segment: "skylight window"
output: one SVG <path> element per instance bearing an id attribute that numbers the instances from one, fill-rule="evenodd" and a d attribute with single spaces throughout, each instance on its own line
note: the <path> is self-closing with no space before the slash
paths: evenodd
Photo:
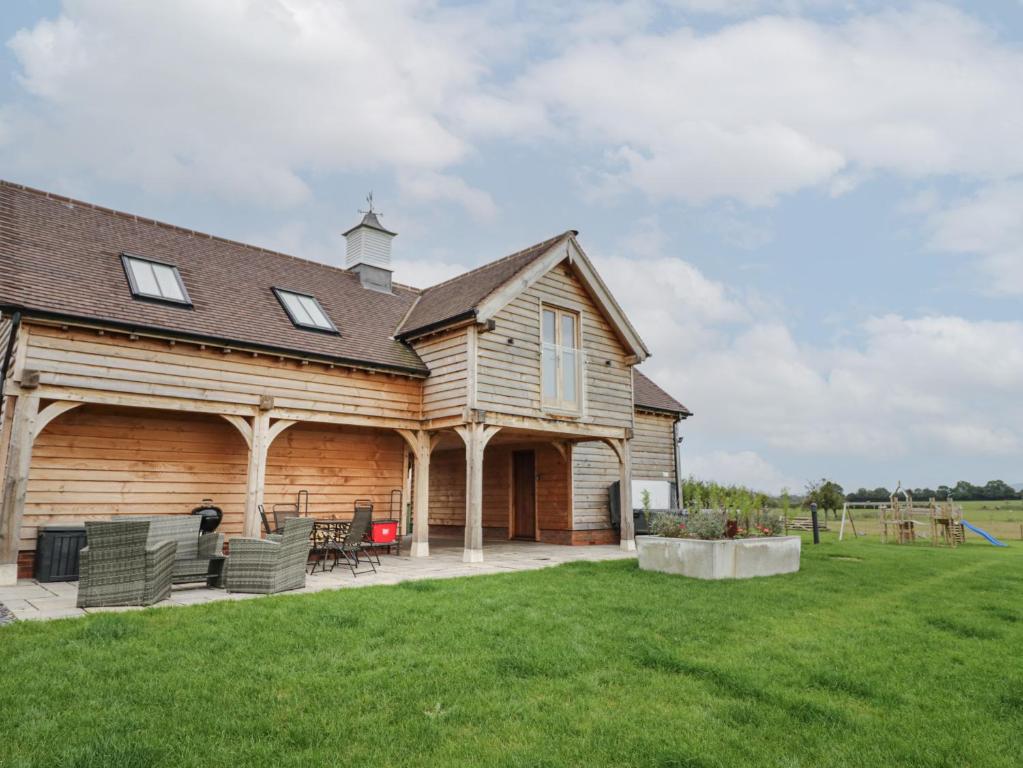
<path id="1" fill-rule="evenodd" d="M 337 333 L 337 329 L 314 297 L 285 290 L 274 288 L 274 292 L 285 309 L 289 317 L 296 326 L 303 328 Z"/>
<path id="2" fill-rule="evenodd" d="M 127 254 L 122 254 L 122 259 L 133 295 L 137 297 L 191 306 L 191 302 L 179 272 L 175 266 Z"/>

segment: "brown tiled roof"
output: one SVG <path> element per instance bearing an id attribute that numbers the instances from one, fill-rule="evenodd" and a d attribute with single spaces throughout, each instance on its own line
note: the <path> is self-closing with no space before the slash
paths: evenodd
<path id="1" fill-rule="evenodd" d="M 471 313 L 486 297 L 559 242 L 578 233 L 571 230 L 421 292 L 397 284 L 392 295 L 364 289 L 354 272 L 302 259 L 66 198 L 0 180 L 0 308 L 144 329 L 396 369 L 426 374 L 428 369 L 410 347 L 390 336 L 400 322 L 403 334 Z M 188 308 L 132 298 L 120 256 L 122 251 L 177 265 L 194 307 Z M 295 328 L 272 292 L 272 286 L 314 295 L 340 331 L 340 336 Z M 634 375 L 635 405 L 689 415 L 689 411 L 637 370 Z"/>
<path id="2" fill-rule="evenodd" d="M 685 417 L 693 415 L 690 411 L 637 369 L 633 367 L 634 388 L 634 406 L 639 407 L 645 407 L 679 414 Z"/>
<path id="3" fill-rule="evenodd" d="M 269 251 L 118 212 L 0 181 L 0 305 L 42 312 L 279 349 L 315 356 L 425 373 L 427 369 L 413 350 L 390 336 L 417 297 L 418 291 L 398 286 L 391 295 L 363 289 L 357 276 L 346 270 Z M 132 298 L 120 256 L 123 251 L 177 265 L 195 308 L 185 308 Z M 270 288 L 278 287 L 314 295 L 340 331 L 340 336 L 295 328 Z"/>
<path id="4" fill-rule="evenodd" d="M 471 315 L 483 300 L 515 275 L 564 239 L 577 235 L 577 231 L 569 230 L 552 238 L 423 290 L 421 296 L 399 329 L 399 335 L 406 336 L 418 331 Z"/>

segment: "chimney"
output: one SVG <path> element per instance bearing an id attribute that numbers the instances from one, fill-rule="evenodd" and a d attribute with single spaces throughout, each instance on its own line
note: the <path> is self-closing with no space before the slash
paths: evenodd
<path id="1" fill-rule="evenodd" d="M 369 210 L 365 212 L 361 222 L 344 233 L 347 243 L 345 267 L 359 275 L 363 288 L 387 293 L 391 293 L 391 241 L 398 234 L 385 229 L 379 221 L 377 212 L 373 210 L 372 194 L 368 196 Z"/>

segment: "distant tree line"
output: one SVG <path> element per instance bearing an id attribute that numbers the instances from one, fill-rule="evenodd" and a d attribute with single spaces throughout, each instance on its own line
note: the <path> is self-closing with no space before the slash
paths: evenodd
<path id="1" fill-rule="evenodd" d="M 991 480 L 981 487 L 965 481 L 960 481 L 953 486 L 941 485 L 935 489 L 925 488 L 907 489 L 915 500 L 928 500 L 932 497 L 942 502 L 950 496 L 957 501 L 997 501 L 1018 499 L 1023 498 L 1023 493 L 1017 491 L 1003 480 Z M 892 492 L 882 486 L 871 490 L 863 488 L 845 495 L 846 502 L 879 502 L 888 500 Z"/>

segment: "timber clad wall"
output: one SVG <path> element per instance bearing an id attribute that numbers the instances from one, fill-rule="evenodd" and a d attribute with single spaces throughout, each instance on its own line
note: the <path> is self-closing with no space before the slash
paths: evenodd
<path id="1" fill-rule="evenodd" d="M 577 530 L 604 529 L 610 525 L 608 505 L 608 486 L 619 479 L 619 468 L 617 459 L 610 447 L 598 442 L 578 443 L 574 449 L 574 488 L 575 494 L 574 525 Z M 640 411 L 635 414 L 634 438 L 631 442 L 632 476 L 634 480 L 665 480 L 676 483 L 674 448 L 673 416 Z"/>
<path id="2" fill-rule="evenodd" d="M 384 518 L 389 515 L 391 489 L 402 489 L 404 441 L 392 431 L 302 423 L 286 429 L 272 444 L 268 452 L 265 491 L 265 505 L 269 514 L 273 504 L 294 501 L 299 489 L 309 490 L 309 513 L 314 516 L 352 516 L 356 499 L 370 499 L 374 504 L 374 517 Z"/>
<path id="3" fill-rule="evenodd" d="M 566 462 L 555 448 L 548 444 L 526 445 L 498 445 L 487 447 L 484 456 L 483 525 L 490 534 L 507 535 L 511 505 L 511 472 L 512 452 L 518 450 L 535 450 L 537 478 L 536 487 L 536 501 L 538 525 L 542 536 L 544 531 L 570 531 L 572 527 L 570 489 Z M 462 527 L 465 520 L 465 488 L 466 474 L 464 450 L 443 450 L 434 452 L 431 459 L 430 496 L 430 525 Z"/>
<path id="4" fill-rule="evenodd" d="M 71 524 L 90 519 L 109 519 L 110 515 L 187 514 L 205 497 L 212 497 L 225 514 L 221 529 L 228 537 L 242 534 L 248 448 L 238 431 L 219 416 L 84 405 L 57 418 L 40 433 L 34 447 L 20 543 L 20 549 L 34 549 L 37 527 L 48 524 Z"/>
<path id="5" fill-rule="evenodd" d="M 606 529 L 610 527 L 608 503 L 608 486 L 619 479 L 619 462 L 613 450 L 602 442 L 583 442 L 575 445 L 573 451 L 574 513 L 574 527 L 578 530 Z"/>
<path id="6" fill-rule="evenodd" d="M 264 355 L 255 358 L 249 353 L 238 351 L 227 354 L 214 347 L 202 351 L 197 345 L 182 342 L 173 346 L 157 339 L 132 339 L 120 334 L 102 335 L 86 330 L 65 330 L 44 326 L 32 326 L 27 342 L 25 367 L 41 371 L 40 383 L 82 390 L 102 390 L 115 393 L 154 395 L 187 401 L 190 407 L 206 402 L 240 406 L 236 412 L 249 415 L 262 394 L 273 394 L 275 408 L 315 413 L 341 413 L 362 416 L 417 420 L 420 416 L 421 381 L 387 374 L 356 371 L 328 370 L 316 364 L 302 366 L 297 362 Z"/>
<path id="7" fill-rule="evenodd" d="M 91 519 L 108 519 L 111 514 L 186 514 L 208 496 L 226 513 L 220 531 L 228 537 L 242 535 L 248 449 L 238 431 L 220 416 L 200 414 L 179 415 L 161 411 L 86 405 L 70 411 L 49 424 L 36 440 L 19 549 L 34 550 L 37 528 L 47 524 L 69 524 Z M 377 518 L 389 515 L 391 488 L 402 488 L 403 440 L 394 432 L 332 425 L 298 424 L 284 431 L 269 448 L 264 501 L 269 514 L 274 503 L 292 502 L 300 489 L 310 490 L 309 509 L 312 515 L 351 515 L 355 499 L 372 499 Z"/>
<path id="8" fill-rule="evenodd" d="M 676 477 L 674 446 L 674 416 L 641 411 L 635 414 L 634 437 L 631 444 L 633 478 L 637 480 L 665 480 L 675 483 Z"/>
<path id="9" fill-rule="evenodd" d="M 585 411 L 582 422 L 617 427 L 632 427 L 632 373 L 626 361 L 626 352 L 606 320 L 566 265 L 561 263 L 496 315 L 496 330 L 479 334 L 478 381 L 478 408 L 516 415 L 542 417 L 540 370 L 540 304 L 545 303 L 579 312 L 581 317 Z"/>
<path id="10" fill-rule="evenodd" d="M 413 342 L 414 349 L 431 371 L 430 376 L 422 383 L 422 418 L 437 419 L 452 416 L 461 417 L 467 404 L 467 332 L 464 327 L 453 331 Z"/>

